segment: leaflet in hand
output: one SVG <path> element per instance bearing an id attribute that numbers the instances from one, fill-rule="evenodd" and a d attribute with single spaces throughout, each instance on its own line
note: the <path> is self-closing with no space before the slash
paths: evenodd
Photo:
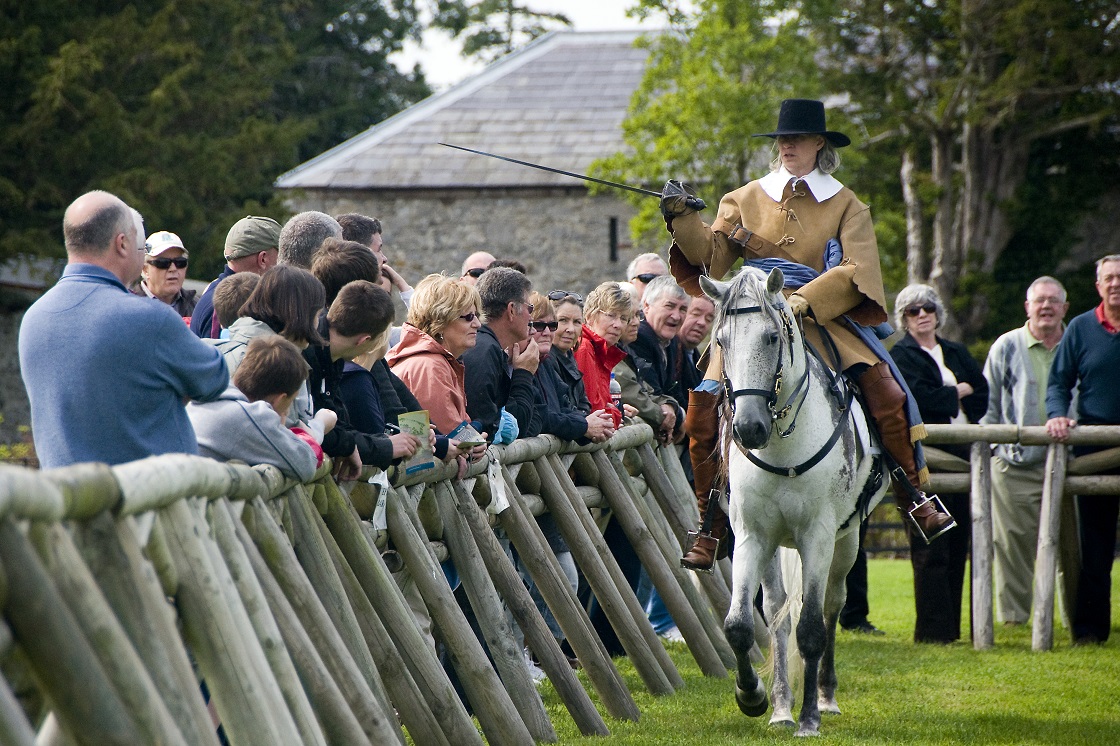
<path id="1" fill-rule="evenodd" d="M 464 421 L 450 433 L 446 436 L 452 440 L 458 440 L 460 448 L 468 448 L 486 444 L 485 440 L 478 431 L 473 428 L 467 421 Z"/>
<path id="2" fill-rule="evenodd" d="M 424 470 L 435 468 L 435 459 L 430 443 L 430 425 L 429 414 L 427 409 L 400 414 L 397 419 L 401 432 L 416 436 L 420 441 L 420 447 L 414 455 L 402 464 L 405 474 L 411 475 Z"/>

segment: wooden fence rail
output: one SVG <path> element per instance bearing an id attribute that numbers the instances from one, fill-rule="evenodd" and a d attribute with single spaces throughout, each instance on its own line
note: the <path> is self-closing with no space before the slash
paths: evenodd
<path id="1" fill-rule="evenodd" d="M 1071 547 L 1070 541 L 1058 543 L 1063 510 L 1071 511 L 1069 497 L 1076 495 L 1120 495 L 1120 474 L 1100 474 L 1099 471 L 1115 471 L 1120 464 L 1120 426 L 1080 426 L 1071 430 L 1067 445 L 1053 442 L 1043 426 L 1021 427 L 1009 425 L 927 425 L 929 432 L 925 444 L 971 444 L 970 463 L 930 448 L 929 461 L 932 469 L 945 470 L 930 476 L 933 490 L 943 492 L 969 492 L 972 516 L 972 632 L 974 649 L 987 649 L 993 646 L 992 572 L 994 549 L 992 544 L 990 444 L 1013 443 L 1048 446 L 1045 481 L 1043 487 L 1036 561 L 1032 629 L 1032 649 L 1049 651 L 1053 644 L 1053 614 L 1059 553 L 1062 546 Z M 1105 450 L 1069 460 L 1069 449 L 1071 445 L 1113 446 Z M 1061 557 L 1066 574 L 1076 573 L 1077 552 L 1069 550 Z M 1066 591 L 1063 599 L 1068 610 L 1073 597 Z"/>
<path id="2" fill-rule="evenodd" d="M 512 619 L 584 735 L 607 735 L 610 730 L 542 618 L 500 540 L 509 538 L 567 637 L 607 717 L 637 721 L 639 710 L 533 518 L 550 511 L 648 691 L 669 696 L 684 683 L 624 578 L 594 519 L 608 509 L 619 520 L 706 675 L 724 677 L 734 661 L 720 624 L 730 592 L 726 567 L 700 581 L 677 567 L 684 527 L 696 522 L 695 508 L 676 454 L 655 446 L 649 426 L 622 427 L 607 444 L 579 446 L 546 435 L 495 448 L 460 481 L 454 465 L 444 465 L 374 488 L 363 481 L 346 496 L 329 476 L 329 464 L 307 485 L 287 481 L 272 467 L 250 467 L 173 454 L 117 466 L 86 464 L 43 472 L 0 465 L 0 744 L 216 744 L 215 716 L 232 744 L 405 744 L 407 735 L 421 744 L 521 744 L 556 741 L 555 731 L 527 671 Z M 486 645 L 471 630 L 440 565 L 451 557 Z M 437 656 L 433 635 L 445 646 L 466 694 L 462 701 Z M 209 710 L 199 688 L 200 679 L 212 697 Z"/>

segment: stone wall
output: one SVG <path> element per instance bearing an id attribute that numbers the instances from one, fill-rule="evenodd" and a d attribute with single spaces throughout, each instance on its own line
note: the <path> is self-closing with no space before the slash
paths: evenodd
<path id="1" fill-rule="evenodd" d="M 636 254 L 659 250 L 665 257 L 669 240 L 661 246 L 638 247 L 630 244 L 629 222 L 636 210 L 613 195 L 589 196 L 584 188 L 568 189 L 520 189 L 419 191 L 386 193 L 344 190 L 307 191 L 290 194 L 286 203 L 294 212 L 315 209 L 332 215 L 355 212 L 380 218 L 384 227 L 385 251 L 390 262 L 412 285 L 430 272 L 444 271 L 458 276 L 463 259 L 474 251 L 485 250 L 501 258 L 514 258 L 525 264 L 537 290 L 566 289 L 584 294 L 605 279 L 623 280 L 627 264 Z M 617 227 L 618 243 L 617 260 L 610 260 L 610 233 L 612 217 Z"/>

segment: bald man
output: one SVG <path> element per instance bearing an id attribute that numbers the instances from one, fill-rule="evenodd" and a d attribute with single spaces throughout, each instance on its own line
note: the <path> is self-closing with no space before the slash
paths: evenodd
<path id="1" fill-rule="evenodd" d="M 479 251 L 471 254 L 465 259 L 462 265 L 461 276 L 461 280 L 473 286 L 477 284 L 478 280 L 482 275 L 496 259 L 493 255 L 485 251 Z"/>
<path id="2" fill-rule="evenodd" d="M 30 400 L 34 444 L 43 469 L 83 462 L 123 463 L 162 453 L 199 453 L 195 435 L 185 411 L 186 400 L 209 401 L 217 399 L 228 385 L 228 374 L 219 350 L 197 338 L 171 306 L 157 300 L 131 294 L 127 287 L 139 278 L 145 257 L 145 233 L 141 215 L 113 194 L 95 190 L 76 199 L 65 212 L 63 227 L 68 263 L 60 280 L 26 311 L 18 334 L 21 372 Z"/>

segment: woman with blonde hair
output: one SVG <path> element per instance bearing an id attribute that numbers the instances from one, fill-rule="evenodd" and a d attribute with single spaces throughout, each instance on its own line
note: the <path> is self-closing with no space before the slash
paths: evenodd
<path id="1" fill-rule="evenodd" d="M 400 342 L 388 352 L 386 359 L 391 369 L 408 387 L 429 413 L 430 421 L 443 433 L 450 434 L 463 423 L 469 421 L 466 409 L 465 370 L 459 358 L 467 350 L 474 347 L 481 322 L 481 301 L 476 288 L 444 275 L 432 273 L 416 285 L 410 304 L 406 322 L 402 327 Z"/>
<path id="2" fill-rule="evenodd" d="M 537 371 L 534 376 L 539 395 L 537 407 L 541 420 L 543 433 L 556 435 L 562 439 L 574 441 L 585 437 L 594 442 L 604 441 L 612 435 L 615 429 L 613 419 L 608 411 L 600 409 L 588 414 L 579 410 L 571 400 L 566 387 L 560 377 L 558 366 L 553 354 L 553 337 L 560 327 L 547 297 L 537 292 L 532 292 L 528 300 L 533 307 L 530 323 L 530 336 L 538 345 L 540 360 Z"/>
<path id="3" fill-rule="evenodd" d="M 605 410 L 610 412 L 616 428 L 621 424 L 622 413 L 612 402 L 609 388 L 611 375 L 614 366 L 626 357 L 626 353 L 616 346 L 630 321 L 633 311 L 631 295 L 616 282 L 607 281 L 597 286 L 587 297 L 584 309 L 585 317 L 581 341 L 575 352 L 575 358 L 583 379 L 588 400 L 593 410 Z"/>

